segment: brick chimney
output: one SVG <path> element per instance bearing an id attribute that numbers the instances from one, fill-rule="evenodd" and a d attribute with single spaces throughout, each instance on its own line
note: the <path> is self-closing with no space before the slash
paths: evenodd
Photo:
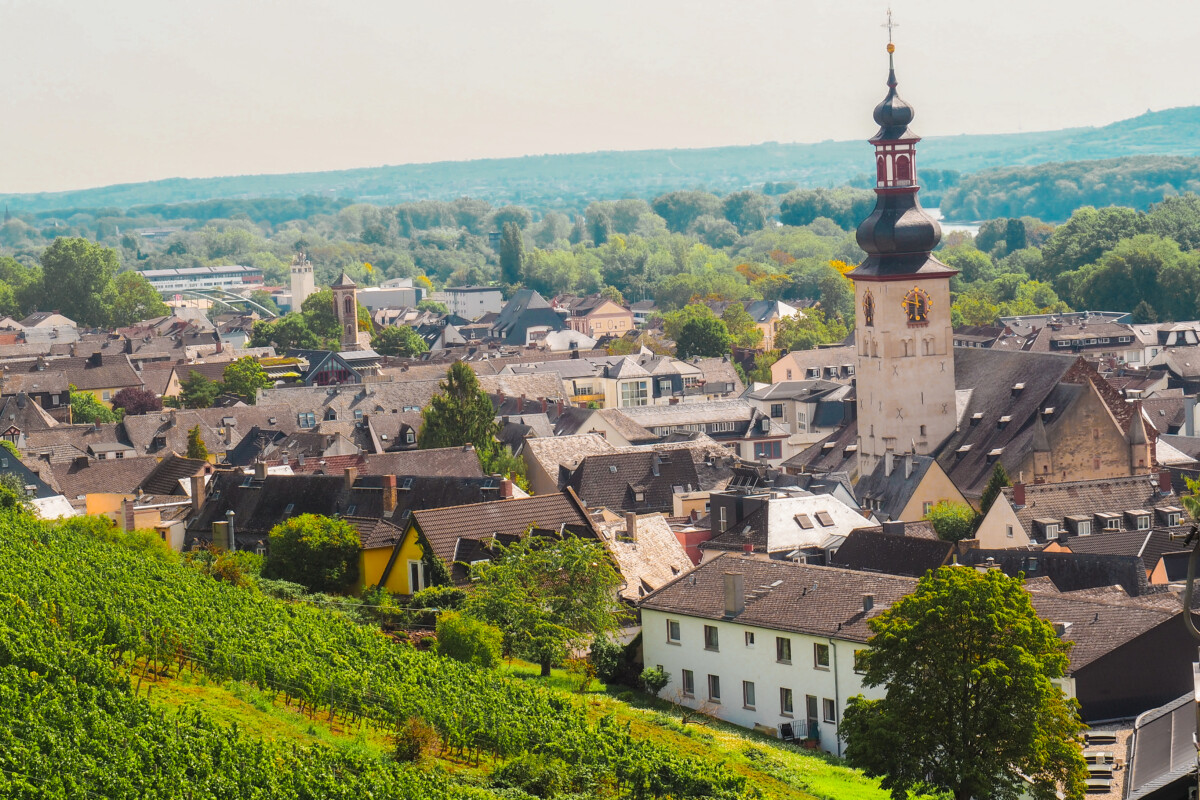
<path id="1" fill-rule="evenodd" d="M 499 493 L 500 499 L 510 499 L 514 497 L 513 483 L 511 479 L 506 477 L 501 479 L 500 484 L 500 489 Z"/>
<path id="2" fill-rule="evenodd" d="M 1159 492 L 1163 495 L 1168 495 L 1173 492 L 1173 488 L 1170 471 L 1164 470 L 1159 472 L 1158 477 L 1158 486 Z"/>
<path id="3" fill-rule="evenodd" d="M 127 532 L 135 530 L 136 526 L 134 510 L 135 500 L 131 498 L 127 498 L 122 501 L 121 506 L 123 521 L 123 529 Z"/>
<path id="4" fill-rule="evenodd" d="M 625 521 L 626 537 L 631 541 L 636 544 L 638 540 L 637 531 L 637 514 L 631 511 L 625 512 Z"/>
<path id="5" fill-rule="evenodd" d="M 191 476 L 190 481 L 192 510 L 194 514 L 199 514 L 206 498 L 206 489 L 203 474 Z"/>
<path id="6" fill-rule="evenodd" d="M 352 490 L 358 474 L 358 471 L 356 467 L 346 467 L 344 470 L 344 490 L 348 492 Z"/>
<path id="7" fill-rule="evenodd" d="M 1026 488 L 1024 483 L 1017 483 L 1013 485 L 1013 496 L 1012 500 L 1015 507 L 1021 508 L 1026 505 L 1026 495 L 1025 490 Z"/>
<path id="8" fill-rule="evenodd" d="M 394 475 L 381 475 L 383 494 L 383 511 L 387 514 L 391 514 L 395 512 L 397 505 L 397 477 Z"/>

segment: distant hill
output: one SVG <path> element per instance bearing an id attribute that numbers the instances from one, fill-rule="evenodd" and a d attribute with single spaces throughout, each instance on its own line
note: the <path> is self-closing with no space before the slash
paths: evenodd
<path id="1" fill-rule="evenodd" d="M 701 187 L 718 192 L 760 187 L 765 182 L 794 183 L 802 187 L 822 187 L 864 182 L 872 161 L 865 141 L 827 142 L 812 144 L 767 144 L 702 149 L 607 152 L 376 167 L 337 171 L 192 179 L 172 179 L 65 192 L 0 195 L 13 212 L 42 212 L 54 209 L 118 207 L 236 198 L 317 196 L 383 204 L 425 199 L 446 200 L 469 195 L 495 204 L 516 203 L 539 209 L 580 209 L 593 200 L 626 197 L 652 197 L 671 190 Z M 921 146 L 923 167 L 969 173 L 997 167 L 1031 166 L 1047 162 L 1107 159 L 1138 155 L 1200 156 L 1200 107 L 1193 106 L 1148 113 L 1105 126 L 1030 133 L 932 137 Z"/>

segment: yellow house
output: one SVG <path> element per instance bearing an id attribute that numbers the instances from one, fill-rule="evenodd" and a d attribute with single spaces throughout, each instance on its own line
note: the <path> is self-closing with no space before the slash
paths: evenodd
<path id="1" fill-rule="evenodd" d="M 364 588 L 380 586 L 395 594 L 409 595 L 434 584 L 463 583 L 468 579 L 468 564 L 487 557 L 485 550 L 492 541 L 511 542 L 525 535 L 529 529 L 568 531 L 593 538 L 598 537 L 581 501 L 568 489 L 561 493 L 498 500 L 467 505 L 412 511 L 406 531 L 399 535 L 397 526 L 386 523 L 391 530 L 380 526 L 387 521 L 371 520 L 359 530 L 364 542 L 360 562 L 360 578 Z"/>
<path id="2" fill-rule="evenodd" d="M 122 388 L 142 388 L 145 384 L 125 353 L 109 354 L 98 352 L 91 356 L 63 359 L 58 363 L 51 362 L 54 366 L 63 370 L 69 384 L 75 391 L 91 393 L 98 401 L 110 407 L 112 399 Z"/>
<path id="3" fill-rule="evenodd" d="M 898 455 L 888 452 L 870 475 L 863 476 L 855 487 L 856 498 L 863 509 L 871 512 L 882 521 L 917 521 L 923 519 L 930 509 L 939 502 L 967 503 L 965 498 L 936 460 L 929 456 L 914 454 Z"/>

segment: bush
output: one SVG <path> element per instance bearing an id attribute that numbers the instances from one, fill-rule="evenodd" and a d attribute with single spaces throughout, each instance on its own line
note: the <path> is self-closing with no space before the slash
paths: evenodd
<path id="1" fill-rule="evenodd" d="M 414 593 L 409 604 L 411 608 L 451 610 L 459 608 L 462 604 L 466 597 L 466 593 L 463 589 L 451 586 L 432 586 Z"/>
<path id="2" fill-rule="evenodd" d="M 417 762 L 432 751 L 439 744 L 439 737 L 435 729 L 419 717 L 410 717 L 399 726 L 394 734 L 394 744 L 393 757 L 399 762 Z"/>
<path id="3" fill-rule="evenodd" d="M 252 578 L 260 575 L 264 559 L 256 554 L 245 551 L 228 552 L 211 546 L 202 550 L 192 552 L 185 554 L 185 562 L 214 579 L 240 587 L 250 586 Z"/>
<path id="4" fill-rule="evenodd" d="M 667 686 L 670 681 L 670 674 L 656 667 L 646 669 L 641 673 L 640 680 L 643 687 L 650 694 L 655 697 Z"/>
<path id="5" fill-rule="evenodd" d="M 502 634 L 498 628 L 476 619 L 456 612 L 443 612 L 437 622 L 437 651 L 439 655 L 484 668 L 493 668 L 500 663 L 501 657 Z"/>
<path id="6" fill-rule="evenodd" d="M 540 798 L 551 798 L 571 788 L 570 771 L 567 765 L 562 760 L 544 755 L 529 753 L 512 760 L 494 772 L 492 776 L 492 785 L 498 788 L 509 788 L 518 789 Z"/>
<path id="7" fill-rule="evenodd" d="M 640 657 L 641 633 L 626 646 L 606 637 L 597 637 L 592 644 L 589 659 L 595 666 L 597 677 L 608 685 L 619 684 L 634 687 L 638 687 L 641 670 Z"/>
<path id="8" fill-rule="evenodd" d="M 310 591 L 344 593 L 358 583 L 360 540 L 357 530 L 344 520 L 309 514 L 304 514 L 279 524 L 271 530 L 268 556 L 263 569 L 264 577 L 294 581 L 307 587 Z"/>

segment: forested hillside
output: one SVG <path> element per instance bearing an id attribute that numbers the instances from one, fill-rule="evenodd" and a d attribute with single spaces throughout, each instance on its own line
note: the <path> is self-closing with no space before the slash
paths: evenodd
<path id="1" fill-rule="evenodd" d="M 339 199 L 385 205 L 417 200 L 451 200 L 466 196 L 496 204 L 522 204 L 536 211 L 580 212 L 592 201 L 633 197 L 647 199 L 670 191 L 700 187 L 721 193 L 782 183 L 780 194 L 795 186 L 812 188 L 864 182 L 861 177 L 870 171 L 870 150 L 865 141 L 825 142 L 810 144 L 767 144 L 703 149 L 606 152 L 376 167 L 329 172 L 166 180 L 63 192 L 0 195 L 14 213 L 76 208 L 98 209 L 193 202 L 222 198 L 296 198 L 312 194 L 324 201 Z M 922 147 L 922 168 L 966 173 L 1003 167 L 1065 161 L 1105 159 L 1137 155 L 1200 156 L 1200 107 L 1184 107 L 1145 114 L 1101 127 L 1044 132 L 927 138 Z M 868 117 L 863 116 L 862 140 L 875 133 Z"/>

